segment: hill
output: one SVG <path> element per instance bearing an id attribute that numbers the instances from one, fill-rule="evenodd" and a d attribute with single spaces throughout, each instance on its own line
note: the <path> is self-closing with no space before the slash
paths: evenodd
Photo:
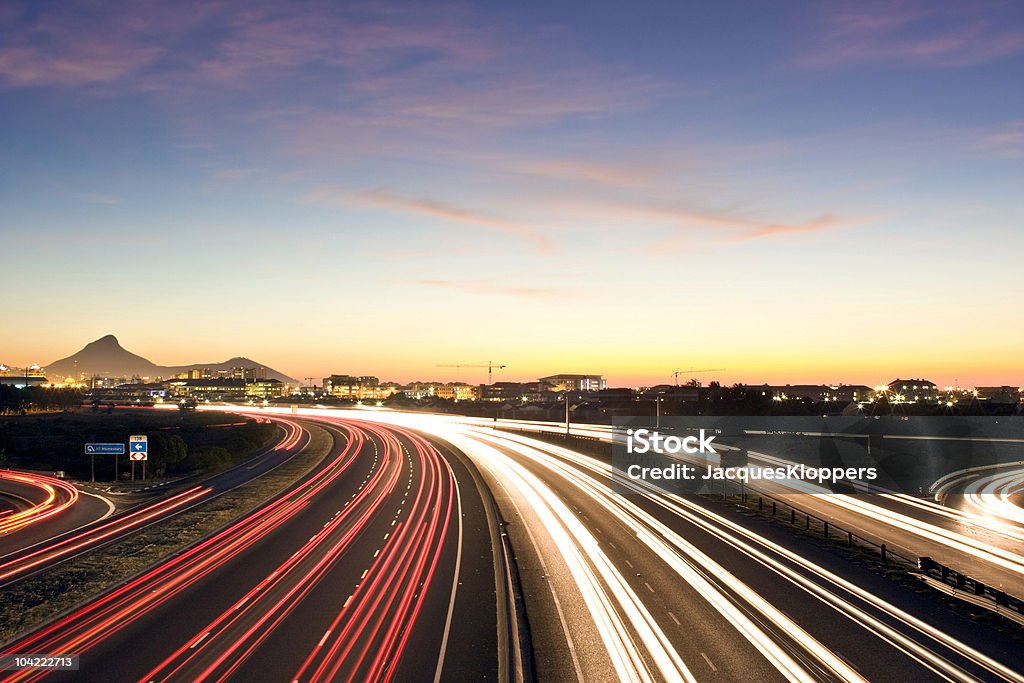
<path id="1" fill-rule="evenodd" d="M 234 357 L 223 362 L 199 363 L 177 366 L 160 366 L 145 358 L 124 349 L 114 335 L 107 335 L 88 344 L 75 354 L 46 365 L 46 374 L 52 380 L 58 380 L 67 377 L 94 376 L 155 378 L 172 376 L 189 370 L 207 368 L 213 371 L 221 370 L 225 371 L 240 367 L 265 369 L 267 378 L 273 378 L 288 383 L 297 383 L 295 380 L 263 364 L 244 357 Z"/>

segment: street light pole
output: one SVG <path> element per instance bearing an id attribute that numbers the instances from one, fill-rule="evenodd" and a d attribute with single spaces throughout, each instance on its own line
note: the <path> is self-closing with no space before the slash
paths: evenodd
<path id="1" fill-rule="evenodd" d="M 568 438 L 570 434 L 570 415 L 569 394 L 568 390 L 565 394 L 565 413 L 566 437 Z"/>

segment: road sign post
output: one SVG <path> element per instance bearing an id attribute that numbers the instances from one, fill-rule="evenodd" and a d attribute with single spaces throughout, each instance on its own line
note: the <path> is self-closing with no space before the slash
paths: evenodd
<path id="1" fill-rule="evenodd" d="M 95 483 L 95 455 L 114 455 L 114 481 L 117 481 L 117 456 L 125 453 L 125 444 L 121 443 L 86 443 L 84 447 L 84 453 L 91 456 L 91 481 Z"/>
<path id="2" fill-rule="evenodd" d="M 85 453 L 97 455 L 119 455 L 125 453 L 125 445 L 122 443 L 87 443 L 85 446 Z"/>
<path id="3" fill-rule="evenodd" d="M 129 439 L 130 454 L 129 456 L 132 462 L 132 479 L 134 482 L 134 463 L 137 461 L 142 462 L 142 480 L 145 481 L 145 464 L 148 459 L 148 437 L 145 435 L 132 435 Z"/>

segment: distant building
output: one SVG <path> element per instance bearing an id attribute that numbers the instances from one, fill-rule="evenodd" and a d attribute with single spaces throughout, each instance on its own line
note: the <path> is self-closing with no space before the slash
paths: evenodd
<path id="1" fill-rule="evenodd" d="M 865 385 L 841 385 L 829 387 L 828 394 L 828 400 L 846 403 L 852 402 L 861 403 L 865 403 L 871 400 L 874 394 L 874 389 Z"/>
<path id="2" fill-rule="evenodd" d="M 45 375 L 45 370 L 37 364 L 33 364 L 26 368 L 14 368 L 0 363 L 0 384 L 8 386 L 14 386 L 20 388 L 48 385 L 48 381 Z"/>
<path id="3" fill-rule="evenodd" d="M 253 398 L 265 399 L 279 397 L 285 394 L 285 385 L 277 379 L 264 379 L 249 381 L 239 378 L 211 378 L 209 379 L 179 379 L 171 380 L 166 383 L 167 389 L 179 397 L 203 400 L 237 400 Z"/>
<path id="4" fill-rule="evenodd" d="M 266 378 L 267 370 L 264 366 L 236 366 L 227 369 L 193 368 L 184 371 L 178 375 L 178 378 L 185 379 L 227 379 L 258 380 Z"/>
<path id="5" fill-rule="evenodd" d="M 862 403 L 870 401 L 874 395 L 875 390 L 865 385 L 847 385 L 843 384 L 835 385 L 800 384 L 794 385 L 765 385 L 750 386 L 749 389 L 762 392 L 763 395 L 769 395 L 776 400 L 799 399 L 810 401 L 816 403 L 830 402 L 837 403 L 849 403 L 853 402 Z"/>
<path id="6" fill-rule="evenodd" d="M 250 381 L 242 380 L 245 387 L 245 395 L 250 397 L 261 398 L 276 398 L 284 395 L 286 391 L 286 386 L 280 380 L 263 378 Z"/>
<path id="7" fill-rule="evenodd" d="M 691 402 L 699 401 L 700 387 L 689 385 L 681 385 L 661 384 L 644 388 L 639 392 L 644 399 L 651 400 L 658 398 L 665 400 L 679 400 Z M 601 398 L 605 398 L 608 393 L 606 390 L 601 393 Z"/>
<path id="8" fill-rule="evenodd" d="M 825 385 L 805 384 L 789 385 L 775 385 L 763 384 L 763 385 L 751 385 L 748 389 L 770 394 L 774 400 L 804 399 L 816 403 L 828 400 L 836 400 L 831 398 L 832 387 Z"/>
<path id="9" fill-rule="evenodd" d="M 597 392 L 607 388 L 607 383 L 603 376 L 586 374 L 559 374 L 538 379 L 543 391 L 550 391 L 558 393 L 571 392 Z"/>
<path id="10" fill-rule="evenodd" d="M 1005 386 L 993 387 L 978 387 L 974 390 L 978 399 L 993 403 L 1008 404 L 1013 404 L 1020 403 L 1024 398 L 1019 387 Z"/>
<path id="11" fill-rule="evenodd" d="M 335 397 L 356 400 L 380 400 L 388 397 L 400 391 L 400 385 L 393 383 L 381 384 L 379 378 L 372 376 L 363 376 L 341 375 L 335 374 L 323 379 L 323 391 Z"/>
<path id="12" fill-rule="evenodd" d="M 0 375 L 0 385 L 11 386 L 18 388 L 45 386 L 48 382 L 45 376 L 28 375 L 30 376 L 20 375 L 8 375 Z"/>
<path id="13" fill-rule="evenodd" d="M 599 397 L 601 401 L 630 401 L 638 398 L 638 392 L 632 388 L 624 387 L 618 387 L 614 388 L 607 388 L 601 391 Z M 657 387 L 652 387 L 648 390 L 653 390 Z"/>
<path id="14" fill-rule="evenodd" d="M 407 397 L 417 399 L 436 398 L 459 401 L 470 400 L 476 400 L 479 396 L 479 390 L 477 386 L 459 382 L 414 382 L 401 388 L 402 393 Z"/>
<path id="15" fill-rule="evenodd" d="M 540 382 L 525 383 L 517 382 L 496 382 L 489 385 L 481 385 L 479 389 L 479 399 L 487 401 L 526 401 L 539 400 L 542 394 Z"/>
<path id="16" fill-rule="evenodd" d="M 925 403 L 938 402 L 940 399 L 937 385 L 933 382 L 923 379 L 901 379 L 897 378 L 887 385 L 887 390 L 890 395 L 888 400 L 907 403 L 912 402 L 921 402 Z"/>

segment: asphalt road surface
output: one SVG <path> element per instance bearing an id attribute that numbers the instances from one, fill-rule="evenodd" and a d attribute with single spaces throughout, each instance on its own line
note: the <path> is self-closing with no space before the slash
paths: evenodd
<path id="1" fill-rule="evenodd" d="M 336 435 L 336 445 L 325 462 L 298 485 L 204 541 L 9 647 L 5 651 L 80 653 L 80 672 L 53 674 L 54 680 L 97 681 L 173 680 L 426 680 L 496 680 L 499 672 L 498 614 L 491 534 L 486 524 L 485 501 L 465 465 L 457 458 L 447 458 L 422 436 L 396 428 L 339 421 L 327 427 Z M 16 672 L 1 680 L 35 680 L 41 672 Z"/>

